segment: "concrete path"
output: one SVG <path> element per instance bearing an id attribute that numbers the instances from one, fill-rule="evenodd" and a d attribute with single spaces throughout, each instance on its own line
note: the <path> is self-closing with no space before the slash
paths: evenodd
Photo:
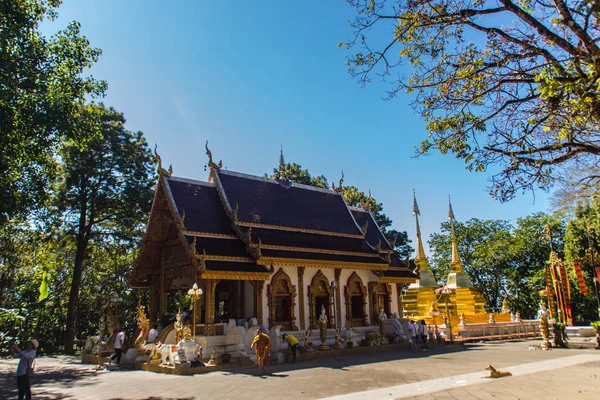
<path id="1" fill-rule="evenodd" d="M 347 399 L 361 398 L 488 399 L 529 399 L 588 399 L 597 398 L 600 387 L 600 352 L 592 350 L 574 350 L 529 351 L 527 346 L 538 342 L 514 342 L 510 343 L 440 346 L 427 353 L 412 353 L 404 351 L 303 362 L 274 366 L 267 369 L 272 374 L 263 378 L 254 376 L 256 369 L 250 369 L 191 376 L 174 376 L 139 371 L 97 372 L 90 366 L 79 364 L 77 359 L 66 357 L 39 359 L 33 385 L 34 399 L 151 399 L 156 400 L 179 399 L 308 399 L 350 395 Z M 0 398 L 16 398 L 14 371 L 16 360 L 0 360 Z M 485 367 L 489 362 L 499 369 L 509 369 L 515 376 L 496 380 L 480 379 L 486 374 Z"/>

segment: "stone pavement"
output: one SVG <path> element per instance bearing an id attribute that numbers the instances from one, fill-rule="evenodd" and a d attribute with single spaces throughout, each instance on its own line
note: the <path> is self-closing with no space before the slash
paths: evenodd
<path id="1" fill-rule="evenodd" d="M 254 377 L 255 369 L 248 369 L 191 376 L 173 376 L 140 371 L 96 372 L 91 366 L 79 364 L 78 359 L 67 357 L 41 358 L 37 361 L 36 374 L 33 383 L 34 399 L 151 399 L 156 400 L 179 399 L 309 399 L 345 395 L 346 399 L 361 398 L 468 399 L 596 399 L 600 390 L 600 352 L 592 350 L 558 349 L 547 351 L 529 351 L 528 346 L 539 342 L 514 342 L 508 343 L 438 346 L 428 353 L 414 353 L 403 351 L 302 362 L 269 367 L 270 376 Z M 15 398 L 14 360 L 0 360 L 0 398 Z M 496 380 L 478 379 L 486 374 L 484 368 L 489 362 L 499 369 L 512 368 L 516 376 Z M 411 385 L 422 387 L 420 392 L 410 392 Z"/>

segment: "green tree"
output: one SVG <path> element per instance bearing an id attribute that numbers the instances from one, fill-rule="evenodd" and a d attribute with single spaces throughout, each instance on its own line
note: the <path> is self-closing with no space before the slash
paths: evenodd
<path id="1" fill-rule="evenodd" d="M 125 120 L 123 115 L 111 108 L 93 105 L 86 108 L 91 116 L 100 115 L 98 123 L 102 136 L 89 142 L 85 150 L 66 142 L 60 151 L 61 164 L 59 181 L 55 185 L 54 196 L 56 208 L 62 223 L 62 229 L 72 236 L 74 248 L 73 264 L 66 322 L 66 330 L 64 338 L 65 352 L 72 353 L 73 349 L 80 291 L 85 265 L 90 262 L 89 246 L 103 240 L 120 244 L 124 241 L 132 246 L 140 239 L 139 232 L 151 207 L 155 177 L 153 173 L 154 160 L 141 132 L 130 132 L 124 128 Z"/>
<path id="2" fill-rule="evenodd" d="M 88 41 L 80 32 L 80 25 L 74 21 L 61 31 L 49 38 L 44 37 L 39 30 L 42 22 L 56 19 L 56 8 L 61 4 L 60 0 L 11 0 L 0 3 L 0 170 L 4 172 L 0 176 L 0 226 L 13 217 L 25 214 L 46 199 L 48 175 L 54 171 L 56 150 L 61 141 L 66 140 L 81 148 L 89 139 L 99 132 L 87 129 L 83 130 L 76 128 L 82 105 L 86 98 L 100 96 L 105 89 L 105 83 L 83 76 L 83 72 L 96 62 L 101 51 L 91 47 Z"/>
<path id="3" fill-rule="evenodd" d="M 455 222 L 455 233 L 461 261 L 464 266 L 464 270 L 470 277 L 473 284 L 478 291 L 483 294 L 486 301 L 486 307 L 495 308 L 501 305 L 503 297 L 503 272 L 509 260 L 501 255 L 503 254 L 502 248 L 509 239 L 511 226 L 507 221 L 495 220 L 481 220 L 473 218 L 464 223 Z M 450 264 L 452 259 L 450 222 L 443 222 L 441 226 L 441 232 L 432 234 L 429 241 L 429 245 L 432 250 L 431 267 L 435 275 L 441 282 L 445 281 L 450 270 Z"/>
<path id="4" fill-rule="evenodd" d="M 539 308 L 539 291 L 546 286 L 545 267 L 549 259 L 551 246 L 545 230 L 548 225 L 553 233 L 552 238 L 554 250 L 563 257 L 563 238 L 565 230 L 565 221 L 561 215 L 538 213 L 517 219 L 515 227 L 506 221 L 472 219 L 464 223 L 455 222 L 455 229 L 460 258 L 476 289 L 483 294 L 488 308 L 499 309 L 505 297 L 512 311 L 519 312 L 524 317 L 533 317 Z M 446 222 L 442 224 L 441 232 L 432 235 L 429 243 L 432 249 L 431 267 L 442 282 L 450 270 L 451 248 L 450 224 Z"/>
<path id="5" fill-rule="evenodd" d="M 443 154 L 450 153 L 465 161 L 467 169 L 477 171 L 494 170 L 490 180 L 490 193 L 501 201 L 510 200 L 518 191 L 551 187 L 556 173 L 566 166 L 577 164 L 581 167 L 598 164 L 600 154 L 600 53 L 597 3 L 583 0 L 545 2 L 541 0 L 512 1 L 508 0 L 348 0 L 356 10 L 351 41 L 339 45 L 354 52 L 346 58 L 350 74 L 364 85 L 377 75 L 392 83 L 388 93 L 390 98 L 401 92 L 415 93 L 413 106 L 427 123 L 428 137 L 418 148 L 419 155 L 435 150 Z M 405 77 L 401 67 L 406 62 L 412 73 Z"/>
<path id="6" fill-rule="evenodd" d="M 414 251 L 414 248 L 409 244 L 413 241 L 409 239 L 406 231 L 401 232 L 394 229 L 389 229 L 391 230 L 386 230 L 384 234 L 389 242 L 392 243 L 395 241 L 395 250 L 402 260 L 410 257 Z"/>

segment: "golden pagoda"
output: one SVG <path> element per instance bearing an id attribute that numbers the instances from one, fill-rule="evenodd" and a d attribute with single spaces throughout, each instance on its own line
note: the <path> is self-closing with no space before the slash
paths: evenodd
<path id="1" fill-rule="evenodd" d="M 418 217 L 420 214 L 419 208 L 416 200 L 416 196 L 413 191 L 413 197 L 414 201 L 413 208 L 413 215 L 415 215 L 416 223 L 417 247 L 417 254 L 414 261 L 416 266 L 419 271 L 420 277 L 417 281 L 409 286 L 406 293 L 403 297 L 403 305 L 407 316 L 419 316 L 423 317 L 428 316 L 433 303 L 437 300 L 435 291 L 438 286 L 434 277 L 433 273 L 429 267 L 428 260 L 425 255 Z"/>
<path id="2" fill-rule="evenodd" d="M 463 314 L 467 315 L 480 314 L 485 314 L 485 301 L 483 297 L 474 287 L 467 273 L 463 271 L 463 265 L 460 260 L 454 227 L 454 214 L 450 199 L 449 200 L 449 211 L 448 218 L 451 224 L 452 252 L 451 271 L 447 278 L 446 287 L 452 290 L 449 307 L 452 314 L 456 316 Z"/>

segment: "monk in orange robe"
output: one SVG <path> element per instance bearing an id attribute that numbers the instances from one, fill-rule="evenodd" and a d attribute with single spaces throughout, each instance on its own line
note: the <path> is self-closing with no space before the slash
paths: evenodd
<path id="1" fill-rule="evenodd" d="M 255 350 L 257 358 L 257 363 L 259 367 L 261 377 L 265 372 L 265 366 L 267 359 L 271 352 L 272 342 L 268 335 L 263 332 L 265 331 L 261 328 L 258 328 L 257 333 L 250 348 L 256 348 Z"/>

